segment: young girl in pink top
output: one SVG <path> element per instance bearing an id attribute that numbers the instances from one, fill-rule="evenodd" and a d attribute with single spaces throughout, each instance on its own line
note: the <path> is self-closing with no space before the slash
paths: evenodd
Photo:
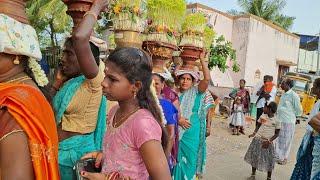
<path id="1" fill-rule="evenodd" d="M 147 180 L 150 178 L 154 180 L 164 180 L 171 179 L 168 164 L 162 146 L 166 142 L 165 134 L 162 130 L 163 125 L 161 112 L 153 94 L 151 92 L 150 88 L 152 80 L 152 65 L 150 57 L 141 50 L 134 48 L 119 48 L 110 54 L 106 63 L 105 78 L 102 84 L 103 92 L 107 99 L 113 101 L 118 101 L 119 106 L 113 107 L 109 113 L 107 122 L 108 126 L 103 145 L 103 153 L 99 152 L 89 154 L 85 157 L 97 157 L 96 166 L 99 167 L 102 163 L 102 173 L 97 173 L 81 172 L 82 176 L 92 180 L 100 179 L 103 180 L 116 176 L 114 179 L 132 179 Z"/>

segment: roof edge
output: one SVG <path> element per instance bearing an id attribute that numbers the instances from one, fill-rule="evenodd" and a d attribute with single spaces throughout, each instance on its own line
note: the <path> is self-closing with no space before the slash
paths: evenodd
<path id="1" fill-rule="evenodd" d="M 187 5 L 187 9 L 192 8 L 200 8 L 213 11 L 222 15 L 224 15 L 224 16 L 229 18 L 232 19 L 235 17 L 229 14 L 218 10 L 213 8 L 200 3 L 192 3 Z"/>
<path id="2" fill-rule="evenodd" d="M 235 20 L 235 19 L 244 18 L 250 18 L 250 17 L 267 25 L 272 28 L 277 30 L 285 34 L 295 38 L 300 39 L 300 37 L 295 34 L 288 31 L 279 26 L 276 25 L 270 21 L 265 20 L 262 18 L 252 14 L 247 14 L 236 16 L 231 15 L 227 13 L 223 12 L 213 8 L 200 3 L 192 3 L 187 5 L 187 9 L 194 8 L 200 8 L 208 10 L 213 11 L 226 17 Z"/>
<path id="3" fill-rule="evenodd" d="M 300 39 L 300 37 L 296 35 L 295 34 L 288 31 L 279 26 L 275 25 L 273 22 L 269 21 L 266 20 L 262 18 L 255 15 L 251 14 L 248 13 L 248 14 L 236 16 L 234 16 L 234 19 L 245 18 L 252 18 L 265 24 L 271 27 L 272 28 L 277 30 L 283 33 L 298 39 Z"/>

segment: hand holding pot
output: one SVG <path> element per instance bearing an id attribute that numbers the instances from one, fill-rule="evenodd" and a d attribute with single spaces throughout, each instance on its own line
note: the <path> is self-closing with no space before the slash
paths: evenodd
<path id="1" fill-rule="evenodd" d="M 207 51 L 203 50 L 200 54 L 200 57 L 199 57 L 201 61 L 203 61 L 207 59 L 207 53 L 208 55 Z"/>

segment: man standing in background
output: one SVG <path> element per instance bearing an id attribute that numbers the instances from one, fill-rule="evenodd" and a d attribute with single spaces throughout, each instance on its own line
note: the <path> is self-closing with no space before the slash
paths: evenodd
<path id="1" fill-rule="evenodd" d="M 281 123 L 281 128 L 279 136 L 276 140 L 275 143 L 276 154 L 278 161 L 279 164 L 286 164 L 290 151 L 293 140 L 295 130 L 296 118 L 296 117 L 301 115 L 302 113 L 302 107 L 300 103 L 300 99 L 299 97 L 292 89 L 294 85 L 294 81 L 289 79 L 285 79 L 281 84 L 281 87 L 285 92 L 281 97 L 278 107 L 277 114 L 277 118 Z"/>

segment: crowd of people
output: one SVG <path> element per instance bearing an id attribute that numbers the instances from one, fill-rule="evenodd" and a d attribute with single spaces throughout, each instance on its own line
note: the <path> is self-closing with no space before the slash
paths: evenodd
<path id="1" fill-rule="evenodd" d="M 0 14 L 0 64 L 0 96 L 1 102 L 0 117 L 1 121 L 0 158 L 0 171 L 1 179 L 57 179 L 68 180 L 80 178 L 95 179 L 194 179 L 203 175 L 206 159 L 206 138 L 210 133 L 210 120 L 209 109 L 213 107 L 214 101 L 208 90 L 210 78 L 208 66 L 204 60 L 205 52 L 201 56 L 203 77 L 200 81 L 200 72 L 178 69 L 174 72 L 174 79 L 169 72 L 153 72 L 151 59 L 147 52 L 134 47 L 119 48 L 110 53 L 107 59 L 99 59 L 99 48 L 90 40 L 97 17 L 107 6 L 108 1 L 102 0 L 97 0 L 79 24 L 73 29 L 72 36 L 65 40 L 62 58 L 59 66 L 55 71 L 55 77 L 53 81 L 49 82 L 37 61 L 41 60 L 41 54 L 35 31 L 30 25 L 24 24 L 5 14 Z M 102 169 L 98 172 L 92 172 L 87 169 L 78 169 L 78 164 L 89 158 L 94 158 L 94 168 Z M 111 107 L 107 107 L 110 101 L 118 102 Z M 167 81 L 175 81 L 175 87 Z"/>
<path id="2" fill-rule="evenodd" d="M 202 179 L 206 164 L 206 138 L 211 134 L 211 124 L 216 98 L 209 90 L 210 75 L 204 52 L 199 56 L 202 67 L 202 79 L 198 71 L 176 68 L 172 74 L 168 72 L 153 72 L 152 60 L 148 53 L 138 48 L 129 47 L 116 49 L 110 53 L 106 59 L 100 59 L 100 49 L 90 40 L 97 17 L 108 5 L 108 0 L 96 0 L 88 13 L 86 13 L 79 25 L 75 27 L 71 36 L 65 40 L 62 59 L 60 65 L 55 71 L 55 79 L 50 83 L 37 61 L 41 59 L 40 49 L 35 30 L 29 25 L 21 23 L 7 15 L 0 13 L 0 165 L 0 179 L 30 179 L 70 180 L 82 177 L 92 180 L 141 179 L 172 179 L 183 180 Z M 251 180 L 255 178 L 256 170 L 267 172 L 267 179 L 271 179 L 272 173 L 276 162 L 283 165 L 287 162 L 294 136 L 296 119 L 302 112 L 299 96 L 292 89 L 295 83 L 289 79 L 284 79 L 281 84 L 281 88 L 284 92 L 278 105 L 274 102 L 278 87 L 272 83 L 274 77 L 266 75 L 262 87 L 255 94 L 257 101 L 253 103 L 250 92 L 245 88 L 246 81 L 241 79 L 238 87 L 229 94 L 234 100 L 230 122 L 233 135 L 245 134 L 246 118 L 254 104 L 257 109 L 255 131 L 248 136 L 253 139 L 243 159 L 252 166 Z M 298 153 L 297 160 L 291 179 L 320 179 L 320 142 L 319 137 L 320 127 L 319 100 L 311 112 L 309 124 Z M 91 158 L 94 160 L 93 165 L 97 172 L 92 172 L 87 169 L 78 169 L 79 163 Z M 313 93 L 320 97 L 320 79 L 316 79 L 313 86 Z"/>
<path id="3" fill-rule="evenodd" d="M 256 127 L 254 132 L 248 136 L 253 139 L 245 155 L 244 160 L 252 166 L 252 173 L 249 179 L 255 179 L 256 170 L 267 172 L 267 179 L 271 179 L 272 174 L 275 164 L 284 165 L 286 164 L 290 153 L 296 127 L 297 117 L 302 116 L 302 108 L 299 95 L 293 91 L 294 81 L 289 79 L 283 79 L 279 87 L 284 91 L 278 104 L 275 101 L 277 90 L 276 86 L 272 83 L 273 77 L 266 74 L 263 85 L 255 92 L 250 92 L 245 89 L 245 80 L 240 80 L 240 88 L 234 89 L 229 95 L 234 101 L 232 109 L 232 114 L 230 118 L 230 124 L 233 134 L 237 134 L 244 133 L 244 128 L 246 124 L 246 114 L 251 111 L 250 108 L 257 107 L 256 116 Z M 297 154 L 297 161 L 290 180 L 296 180 L 309 179 L 314 180 L 320 178 L 320 168 L 319 164 L 320 152 L 318 140 L 319 132 L 319 100 L 315 105 L 309 116 L 307 130 Z M 320 79 L 316 79 L 313 84 L 312 93 L 319 97 L 320 84 Z M 250 97 L 257 100 L 248 105 L 250 101 Z"/>

